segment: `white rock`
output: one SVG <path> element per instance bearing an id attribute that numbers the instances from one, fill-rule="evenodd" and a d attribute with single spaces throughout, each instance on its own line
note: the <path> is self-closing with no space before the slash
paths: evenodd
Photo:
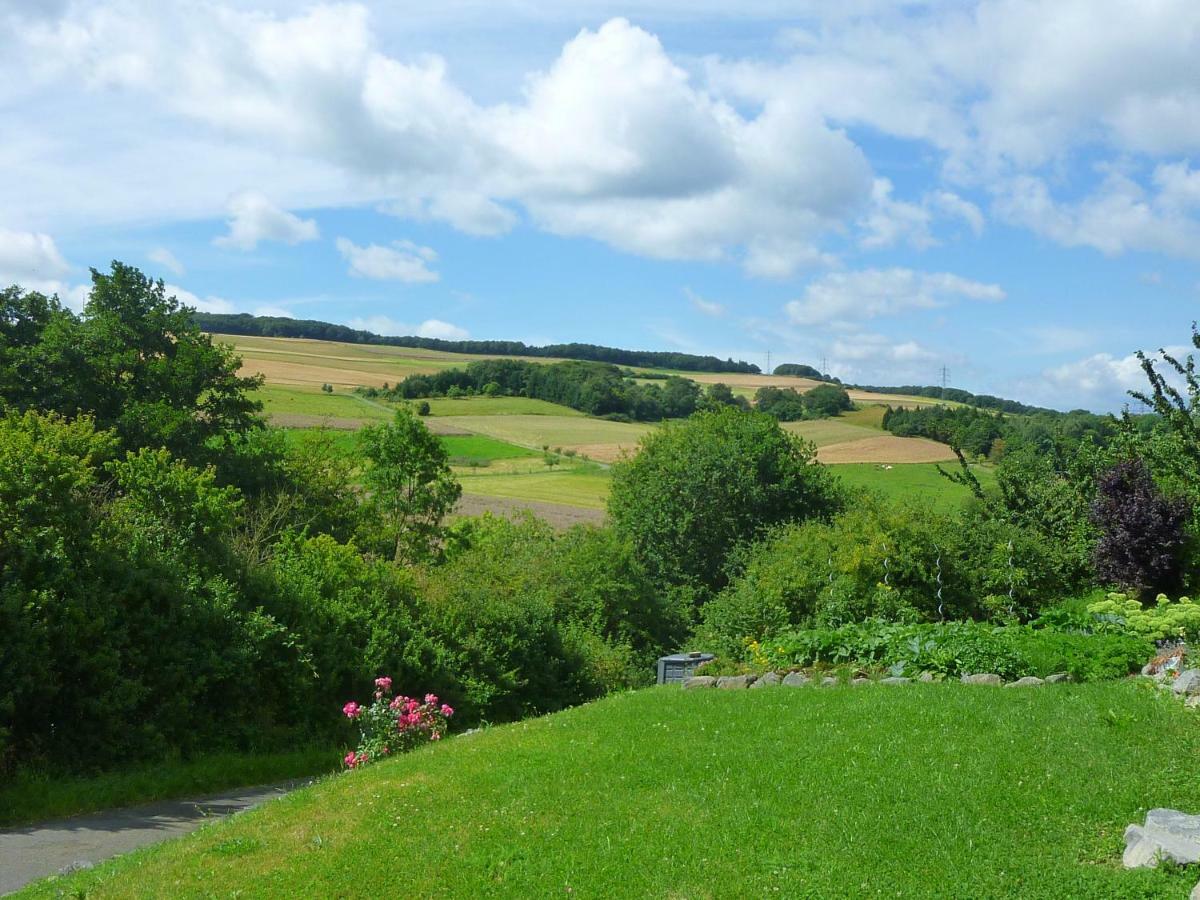
<path id="1" fill-rule="evenodd" d="M 1189 669 L 1180 674 L 1174 681 L 1172 685 L 1172 689 L 1176 694 L 1184 696 L 1191 696 L 1200 695 L 1200 669 Z"/>
<path id="2" fill-rule="evenodd" d="M 1026 676 L 1004 685 L 1009 688 L 1016 687 L 1025 687 L 1040 686 L 1046 683 L 1042 678 L 1031 676 Z"/>
<path id="3" fill-rule="evenodd" d="M 761 688 L 779 685 L 782 682 L 780 676 L 774 672 L 768 672 L 755 680 L 750 686 L 752 688 Z"/>
<path id="4" fill-rule="evenodd" d="M 808 685 L 812 679 L 800 672 L 792 672 L 783 678 L 782 685 L 790 687 L 799 687 Z"/>
<path id="5" fill-rule="evenodd" d="M 1003 684 L 1003 679 L 998 674 L 990 673 L 982 673 L 978 674 L 971 674 L 962 676 L 961 681 L 964 684 L 999 686 Z"/>
<path id="6" fill-rule="evenodd" d="M 1147 813 L 1144 825 L 1131 824 L 1125 831 L 1126 847 L 1122 857 L 1125 868 L 1155 867 L 1161 859 L 1167 859 L 1181 865 L 1189 865 L 1200 861 L 1200 815 L 1189 815 L 1176 810 L 1158 808 Z"/>
<path id="7" fill-rule="evenodd" d="M 1069 673 L 1056 673 L 1049 675 L 1045 679 L 1046 684 L 1054 684 L 1068 682 L 1072 680 L 1072 679 Z"/>
<path id="8" fill-rule="evenodd" d="M 691 676 L 684 678 L 682 685 L 683 689 L 689 689 L 710 688 L 714 686 L 716 682 L 716 678 L 709 676 Z"/>

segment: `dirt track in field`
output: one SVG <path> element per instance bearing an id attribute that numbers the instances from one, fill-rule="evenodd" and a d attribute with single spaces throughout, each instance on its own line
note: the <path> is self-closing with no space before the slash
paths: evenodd
<path id="1" fill-rule="evenodd" d="M 817 460 L 827 464 L 850 463 L 920 463 L 948 461 L 954 459 L 953 451 L 946 445 L 922 438 L 899 437 L 892 435 L 881 436 L 827 445 L 817 449 Z"/>
<path id="2" fill-rule="evenodd" d="M 474 516 L 487 512 L 513 519 L 526 509 L 558 529 L 563 530 L 581 524 L 603 524 L 606 515 L 605 511 L 552 503 L 487 496 L 464 494 L 454 511 L 455 516 Z"/>

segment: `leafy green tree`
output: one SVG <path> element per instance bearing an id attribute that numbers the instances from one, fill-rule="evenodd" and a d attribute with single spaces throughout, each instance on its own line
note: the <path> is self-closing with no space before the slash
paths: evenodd
<path id="1" fill-rule="evenodd" d="M 714 383 L 709 385 L 705 392 L 701 407 L 710 411 L 719 409 L 723 407 L 733 407 L 744 410 L 749 409 L 749 401 L 744 397 L 734 394 L 731 388 L 723 383 Z"/>
<path id="2" fill-rule="evenodd" d="M 369 494 L 367 520 L 375 519 L 383 539 L 390 545 L 392 558 L 397 563 L 412 562 L 434 556 L 442 533 L 441 522 L 461 496 L 461 486 L 451 472 L 445 447 L 410 411 L 401 407 L 390 424 L 367 427 L 360 432 L 360 444 L 368 464 L 363 476 Z"/>
<path id="3" fill-rule="evenodd" d="M 803 395 L 803 402 L 810 417 L 815 418 L 833 417 L 852 408 L 852 404 L 848 393 L 841 385 L 823 384 L 813 388 Z"/>
<path id="4" fill-rule="evenodd" d="M 816 463 L 814 446 L 782 430 L 771 416 L 728 408 L 697 414 L 681 424 L 670 424 L 645 436 L 635 457 L 615 465 L 608 509 L 618 534 L 629 541 L 650 575 L 661 585 L 695 589 L 703 592 L 721 589 L 726 580 L 724 563 L 732 548 L 780 522 L 827 516 L 840 506 L 840 489 L 825 468 Z"/>

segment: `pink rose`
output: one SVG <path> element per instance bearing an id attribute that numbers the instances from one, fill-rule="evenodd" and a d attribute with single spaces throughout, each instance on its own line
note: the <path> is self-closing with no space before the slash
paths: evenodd
<path id="1" fill-rule="evenodd" d="M 454 712 L 453 708 L 446 704 L 442 704 L 440 711 L 442 715 L 447 718 L 453 716 Z"/>
<path id="2" fill-rule="evenodd" d="M 425 696 L 424 702 L 429 705 L 436 705 L 438 702 L 438 697 L 434 694 L 430 693 Z"/>
<path id="3" fill-rule="evenodd" d="M 344 715 L 348 718 L 353 719 L 357 717 L 362 712 L 362 708 L 354 701 L 351 701 L 344 705 L 343 710 Z"/>
<path id="4" fill-rule="evenodd" d="M 345 757 L 343 761 L 345 765 L 349 768 L 354 768 L 355 764 L 355 753 L 351 750 Z"/>
<path id="5" fill-rule="evenodd" d="M 374 685 L 382 691 L 390 691 L 392 687 L 392 678 L 385 676 L 375 679 Z"/>

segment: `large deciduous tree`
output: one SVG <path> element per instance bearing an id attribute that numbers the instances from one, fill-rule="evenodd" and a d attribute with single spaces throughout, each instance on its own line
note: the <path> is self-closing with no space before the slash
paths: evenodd
<path id="1" fill-rule="evenodd" d="M 773 417 L 727 407 L 697 414 L 684 423 L 668 425 L 644 437 L 637 455 L 615 466 L 608 510 L 618 532 L 629 540 L 652 577 L 663 587 L 691 588 L 703 595 L 725 585 L 725 559 L 734 547 L 778 523 L 828 515 L 840 505 L 840 493 L 833 478 L 815 460 L 814 446 L 780 429 Z"/>

